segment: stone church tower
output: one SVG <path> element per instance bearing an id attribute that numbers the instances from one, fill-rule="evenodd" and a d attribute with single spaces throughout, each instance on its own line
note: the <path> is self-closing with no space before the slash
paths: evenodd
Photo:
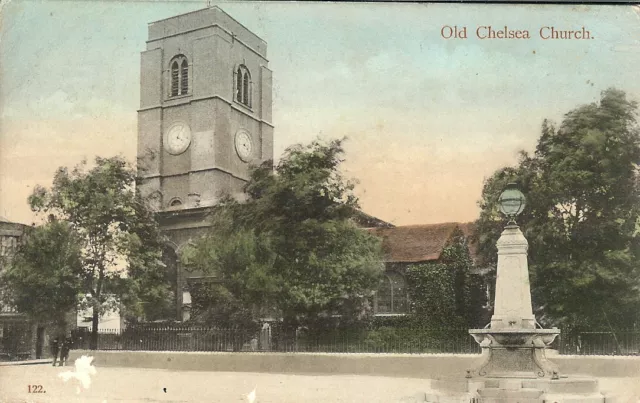
<path id="1" fill-rule="evenodd" d="M 167 249 L 167 267 L 176 284 L 177 318 L 183 319 L 183 305 L 190 302 L 186 287 L 189 280 L 199 277 L 180 268 L 177 259 L 181 249 L 189 240 L 205 231 L 208 225 L 206 215 L 223 192 L 240 198 L 248 176 L 248 166 L 273 158 L 272 91 L 272 72 L 268 69 L 267 43 L 217 7 L 205 9 L 149 23 L 146 50 L 141 53 L 140 108 L 138 112 L 138 174 L 141 193 L 150 197 L 159 216 L 161 227 L 173 244 Z"/>

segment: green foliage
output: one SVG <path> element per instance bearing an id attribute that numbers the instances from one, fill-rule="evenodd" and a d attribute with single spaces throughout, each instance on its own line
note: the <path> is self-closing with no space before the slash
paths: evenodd
<path id="1" fill-rule="evenodd" d="M 462 233 L 458 231 L 449 245 L 445 247 L 438 262 L 418 264 L 409 266 L 406 272 L 407 284 L 412 314 L 412 323 L 431 328 L 448 327 L 466 327 L 483 325 L 484 313 L 482 309 L 483 301 L 480 300 L 478 291 L 482 285 L 481 279 L 472 273 L 473 264 Z"/>
<path id="2" fill-rule="evenodd" d="M 32 210 L 66 223 L 73 232 L 80 251 L 81 270 L 77 292 L 86 296 L 79 301 L 80 308 L 93 308 L 93 332 L 97 332 L 99 316 L 108 310 L 120 310 L 124 305 L 127 309 L 122 313 L 134 315 L 141 315 L 144 305 L 157 308 L 169 300 L 170 287 L 163 282 L 162 243 L 153 214 L 143 199 L 135 192 L 135 171 L 121 157 L 105 158 L 96 157 L 94 166 L 90 168 L 83 162 L 70 171 L 66 168 L 61 168 L 56 172 L 51 190 L 38 186 L 29 198 Z"/>
<path id="3" fill-rule="evenodd" d="M 425 353 L 476 353 L 479 349 L 477 343 L 469 336 L 467 327 L 434 327 L 422 326 L 414 322 L 408 326 L 405 320 L 394 321 L 386 326 L 376 326 L 375 321 L 368 327 L 353 328 L 349 327 L 342 327 L 309 331 L 299 331 L 293 346 L 299 351 L 341 352 Z M 286 345 L 276 345 L 278 349 L 287 350 Z M 274 335 L 276 329 L 272 329 Z"/>
<path id="4" fill-rule="evenodd" d="M 247 200 L 241 204 L 229 198 L 220 204 L 213 216 L 213 230 L 183 255 L 185 262 L 196 269 L 219 276 L 230 295 L 245 306 L 270 307 L 289 323 L 312 325 L 323 317 L 338 312 L 354 318 L 366 313 L 368 298 L 376 287 L 382 270 L 380 240 L 360 229 L 352 222 L 358 208 L 357 199 L 352 195 L 353 184 L 343 178 L 338 171 L 343 152 L 342 141 L 336 140 L 327 144 L 315 142 L 308 146 L 295 146 L 288 149 L 274 170 L 270 162 L 252 169 L 249 181 L 245 188 Z"/>
<path id="5" fill-rule="evenodd" d="M 244 331 L 249 332 L 258 331 L 258 325 L 254 318 L 255 313 L 251 306 L 245 305 L 243 300 L 234 295 L 223 284 L 216 282 L 204 282 L 191 285 L 191 292 L 193 296 L 192 301 L 191 321 L 195 323 L 211 323 L 222 328 L 240 328 Z"/>
<path id="6" fill-rule="evenodd" d="M 67 223 L 54 220 L 31 230 L 13 259 L 0 274 L 0 282 L 3 286 L 0 293 L 7 304 L 15 306 L 19 312 L 23 313 L 42 324 L 47 324 L 63 330 L 68 325 L 66 316 L 75 312 L 79 292 L 82 288 L 81 277 L 82 267 L 80 243 L 77 235 Z"/>
<path id="7" fill-rule="evenodd" d="M 519 166 L 500 169 L 485 182 L 480 206 L 482 210 L 477 226 L 481 254 L 485 264 L 496 264 L 496 243 L 504 223 L 497 210 L 497 198 L 508 182 L 516 182 L 527 197 L 527 207 L 518 220 L 530 244 L 529 254 L 533 300 L 541 320 L 550 324 L 582 328 L 592 326 L 627 326 L 637 322 L 640 305 L 640 274 L 638 264 L 640 248 L 637 227 L 639 221 L 638 164 L 640 160 L 640 133 L 636 122 L 637 104 L 627 99 L 622 91 L 611 89 L 603 92 L 599 103 L 581 106 L 567 113 L 559 128 L 545 120 L 534 156 L 521 151 Z"/>
<path id="8" fill-rule="evenodd" d="M 409 292 L 409 296 L 414 314 L 418 318 L 422 319 L 434 327 L 443 326 L 449 323 L 454 323 L 454 325 L 459 325 L 461 320 L 456 309 L 456 302 L 455 273 L 446 265 L 442 263 L 424 263 L 410 266 L 407 270 L 407 280 Z"/>

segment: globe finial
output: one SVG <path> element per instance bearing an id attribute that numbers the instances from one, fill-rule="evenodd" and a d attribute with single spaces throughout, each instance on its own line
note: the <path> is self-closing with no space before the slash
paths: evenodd
<path id="1" fill-rule="evenodd" d="M 499 197 L 499 206 L 500 210 L 509 220 L 507 225 L 516 225 L 515 218 L 523 211 L 526 204 L 526 199 L 523 193 L 520 191 L 515 183 L 509 183 Z"/>

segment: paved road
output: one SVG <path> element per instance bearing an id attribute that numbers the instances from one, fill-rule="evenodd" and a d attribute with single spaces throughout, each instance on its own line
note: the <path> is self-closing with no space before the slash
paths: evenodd
<path id="1" fill-rule="evenodd" d="M 98 368 L 89 389 L 82 389 L 74 378 L 65 384 L 59 377 L 58 373 L 74 369 L 70 367 L 61 368 L 44 365 L 0 367 L 0 403 L 27 402 L 85 402 L 89 403 L 116 402 L 218 402 L 223 403 L 246 402 L 246 395 L 256 387 L 257 403 L 297 403 L 312 402 L 343 403 L 347 402 L 368 403 L 391 403 L 413 401 L 412 397 L 428 388 L 429 382 L 421 379 L 346 375 L 304 375 L 251 373 L 176 371 L 132 368 Z M 600 381 L 602 389 L 640 391 L 637 378 L 607 378 Z M 28 393 L 29 385 L 36 390 L 40 384 L 44 393 Z"/>
<path id="2" fill-rule="evenodd" d="M 25 402 L 216 402 L 225 403 L 246 402 L 246 395 L 256 387 L 257 403 L 346 402 L 375 402 L 386 403 L 403 401 L 428 387 L 428 381 L 416 379 L 360 376 L 296 375 L 250 373 L 176 371 L 130 368 L 98 368 L 90 387 L 77 393 L 79 382 L 73 379 L 65 384 L 57 375 L 72 368 L 68 367 L 62 368 L 45 365 L 0 367 L 0 403 Z M 29 385 L 42 385 L 43 393 L 28 393 Z"/>

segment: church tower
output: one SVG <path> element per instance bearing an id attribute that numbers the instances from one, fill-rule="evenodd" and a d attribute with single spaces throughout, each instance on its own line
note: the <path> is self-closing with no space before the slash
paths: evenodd
<path id="1" fill-rule="evenodd" d="M 242 189 L 248 178 L 249 165 L 273 159 L 272 90 L 272 72 L 268 69 L 267 43 L 216 6 L 150 23 L 146 48 L 141 54 L 140 108 L 138 112 L 138 180 L 142 195 L 150 197 L 158 215 L 161 227 L 173 244 L 169 253 L 173 255 L 177 299 L 177 317 L 182 318 L 182 305 L 188 303 L 187 282 L 197 275 L 183 271 L 177 262 L 181 247 L 191 239 L 203 233 L 207 227 L 206 214 L 223 193 L 241 198 Z"/>

